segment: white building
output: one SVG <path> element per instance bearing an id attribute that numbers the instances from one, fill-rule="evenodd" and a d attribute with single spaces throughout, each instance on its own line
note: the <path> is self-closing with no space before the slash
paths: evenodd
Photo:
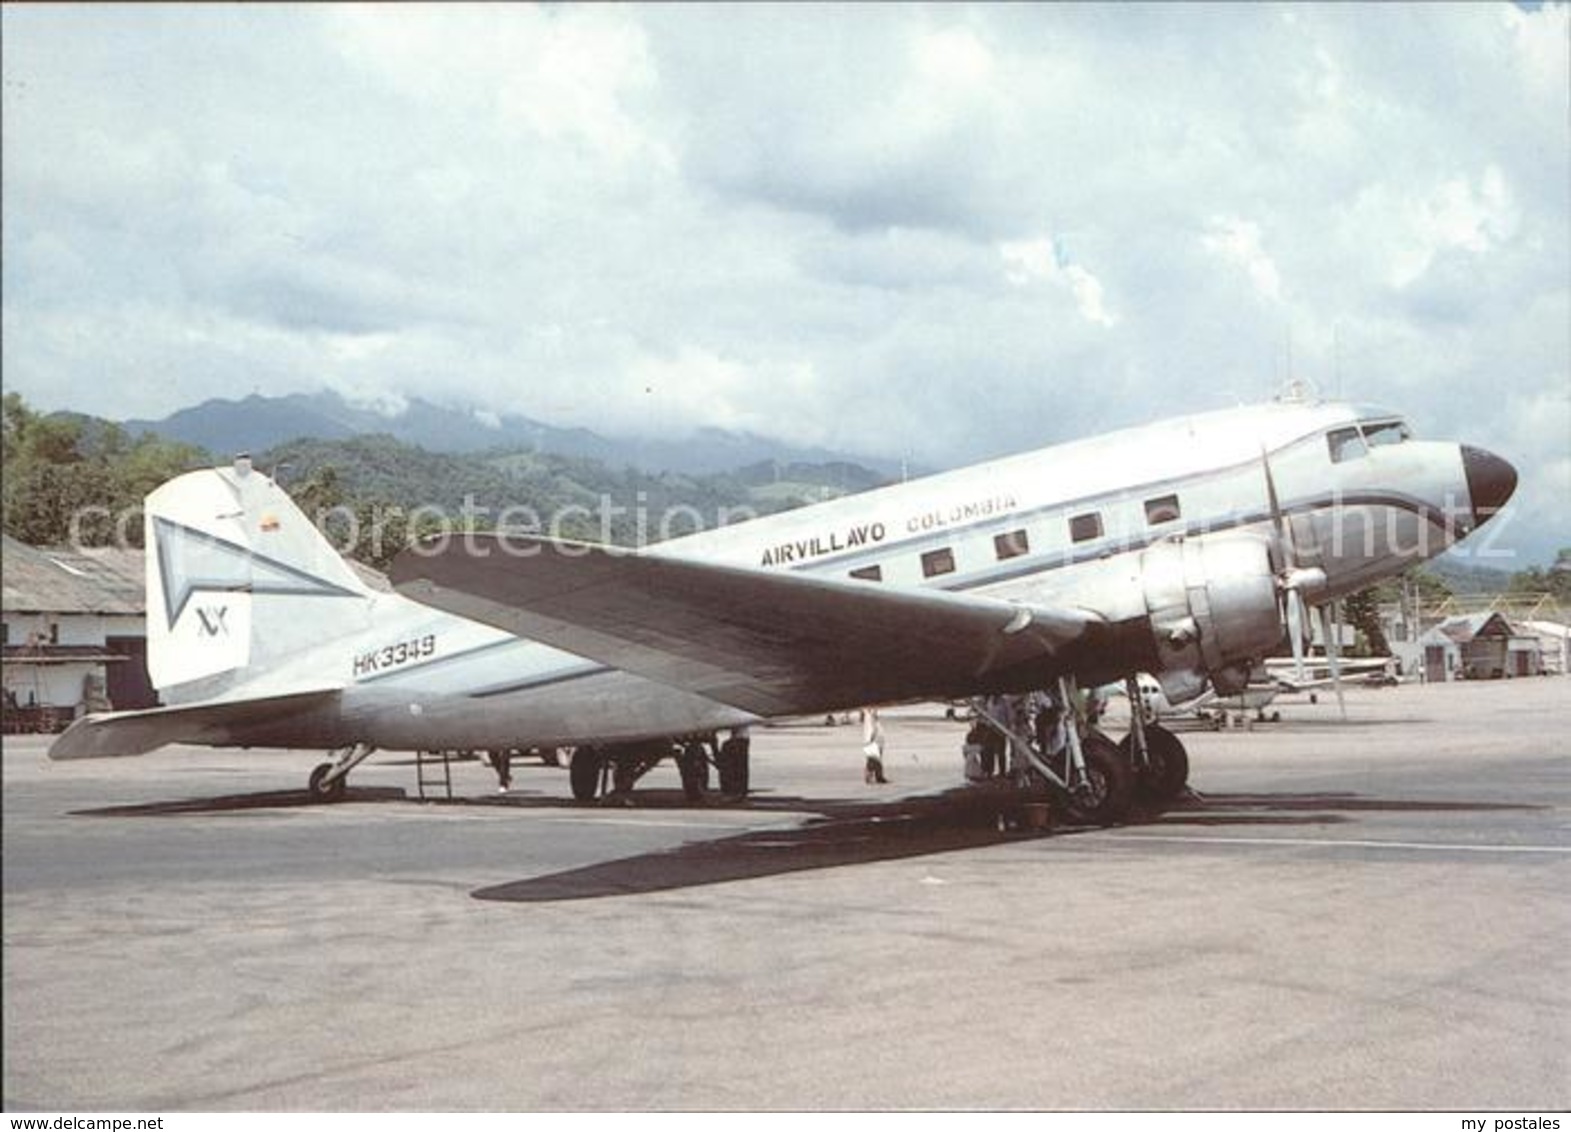
<path id="1" fill-rule="evenodd" d="M 1497 611 L 1449 617 L 1418 637 L 1423 680 L 1434 683 L 1460 679 L 1494 679 L 1539 675 L 1544 671 L 1539 636 L 1520 630 Z"/>
<path id="2" fill-rule="evenodd" d="M 107 548 L 39 549 L 6 536 L 0 554 L 0 574 L 3 580 L 3 676 L 6 731 L 58 730 L 83 710 L 124 709 L 152 706 L 156 702 L 146 670 L 144 559 L 142 551 Z"/>
<path id="3" fill-rule="evenodd" d="M 1520 629 L 1539 638 L 1543 670 L 1547 673 L 1562 675 L 1571 673 L 1571 626 L 1556 621 L 1540 620 L 1531 620 L 1520 623 Z"/>

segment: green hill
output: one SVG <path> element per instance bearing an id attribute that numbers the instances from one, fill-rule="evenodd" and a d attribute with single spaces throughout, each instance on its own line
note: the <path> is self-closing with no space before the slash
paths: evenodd
<path id="1" fill-rule="evenodd" d="M 322 524 L 329 524 L 328 513 L 337 510 L 340 535 L 351 512 L 360 528 L 377 523 L 382 536 L 369 546 L 350 536 L 350 552 L 373 564 L 383 564 L 409 534 L 410 523 L 422 531 L 441 528 L 522 529 L 626 545 L 641 545 L 751 517 L 778 512 L 846 492 L 847 483 L 860 491 L 881 482 L 876 474 L 855 465 L 788 465 L 781 481 L 754 468 L 733 474 L 650 473 L 629 467 L 618 470 L 596 460 L 531 451 L 470 454 L 433 453 L 384 435 L 335 440 L 296 440 L 273 448 L 256 459 L 258 467 L 275 475 L 302 507 Z"/>

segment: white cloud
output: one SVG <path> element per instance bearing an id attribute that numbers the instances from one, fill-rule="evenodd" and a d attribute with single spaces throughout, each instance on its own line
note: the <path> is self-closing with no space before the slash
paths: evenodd
<path id="1" fill-rule="evenodd" d="M 1529 81 L 1542 92 L 1563 99 L 1571 79 L 1571 6 L 1563 3 L 1545 3 L 1535 10 L 1526 10 L 1513 4 L 1499 7 L 1500 19 L 1510 33 L 1516 59 Z"/>
<path id="2" fill-rule="evenodd" d="M 1571 385 L 1555 381 L 1565 374 L 1545 374 L 1545 382 L 1543 386 L 1512 398 L 1508 410 L 1513 428 L 1520 435 L 1546 450 L 1558 445 L 1571 444 Z"/>
<path id="3" fill-rule="evenodd" d="M 352 406 L 370 410 L 389 420 L 397 418 L 408 412 L 410 407 L 409 399 L 400 393 L 374 387 L 357 387 L 351 384 L 339 390 L 344 393 L 346 401 Z"/>
<path id="4" fill-rule="evenodd" d="M 1103 287 L 1099 279 L 1081 265 L 1069 262 L 1061 246 L 1051 238 L 1044 237 L 1030 240 L 1005 242 L 998 245 L 998 251 L 1005 264 L 1005 277 L 1015 287 L 1027 287 L 1041 282 L 1069 293 L 1080 316 L 1088 322 L 1105 327 L 1112 327 L 1117 320 L 1106 310 Z"/>
<path id="5" fill-rule="evenodd" d="M 1282 298 L 1280 274 L 1275 263 L 1262 247 L 1261 229 L 1257 223 L 1233 217 L 1212 218 L 1202 242 L 1207 251 L 1244 270 L 1256 290 L 1266 298 L 1276 301 Z"/>
<path id="6" fill-rule="evenodd" d="M 1411 413 L 1429 435 L 1457 435 L 1521 461 L 1534 538 L 1571 543 L 1565 513 L 1540 492 L 1565 465 L 1565 445 L 1547 428 L 1571 379 L 1568 299 L 1567 6 L 832 6 L 26 6 L 5 9 L 3 171 L 4 381 L 39 405 L 152 417 L 206 397 L 334 389 L 389 405 L 418 396 L 610 432 L 732 426 L 935 465 L 996 454 L 1159 415 L 1179 388 L 1186 408 L 1268 396 L 1284 377 L 1287 338 L 1299 374 Z"/>
<path id="7" fill-rule="evenodd" d="M 1008 242 L 999 245 L 999 253 L 1006 265 L 1006 276 L 1011 283 L 1017 286 L 1025 286 L 1035 281 L 1055 278 L 1059 272 L 1058 253 L 1051 238 L 1043 237 L 1032 240 Z"/>
<path id="8" fill-rule="evenodd" d="M 1479 176 L 1477 189 L 1465 178 L 1448 179 L 1423 197 L 1406 203 L 1390 278 L 1394 286 L 1405 287 L 1427 271 L 1438 255 L 1454 248 L 1479 256 L 1513 238 L 1520 219 L 1500 168 L 1491 164 Z"/>
<path id="9" fill-rule="evenodd" d="M 913 42 L 912 55 L 919 73 L 925 78 L 943 87 L 958 90 L 978 87 L 988 81 L 994 69 L 992 54 L 972 31 L 964 28 L 952 28 L 918 34 Z"/>
<path id="10" fill-rule="evenodd" d="M 328 14 L 343 55 L 414 100 L 462 106 L 485 121 L 494 115 L 503 123 L 517 123 L 547 143 L 564 140 L 584 144 L 602 156 L 619 160 L 665 158 L 664 146 L 641 123 L 635 106 L 656 81 L 656 70 L 637 22 L 627 11 L 605 6 L 526 7 L 414 5 L 392 11 L 375 6 L 336 6 Z"/>

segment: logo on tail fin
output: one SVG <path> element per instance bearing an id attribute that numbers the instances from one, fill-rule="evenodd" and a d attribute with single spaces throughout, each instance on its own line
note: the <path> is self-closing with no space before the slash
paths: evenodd
<path id="1" fill-rule="evenodd" d="M 198 607 L 197 612 L 200 621 L 202 633 L 206 636 L 215 637 L 228 634 L 227 616 L 230 608 L 226 605 L 211 607 Z"/>

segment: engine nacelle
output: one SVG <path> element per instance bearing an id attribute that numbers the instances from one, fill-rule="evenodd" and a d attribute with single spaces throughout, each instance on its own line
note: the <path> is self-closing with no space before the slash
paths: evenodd
<path id="1" fill-rule="evenodd" d="M 1199 695 L 1208 680 L 1221 692 L 1238 691 L 1247 679 L 1248 661 L 1267 655 L 1278 645 L 1283 631 L 1276 584 L 1267 541 L 1247 534 L 1161 543 L 1147 549 L 1140 556 L 1145 602 L 1158 662 L 1155 674 L 1170 702 L 1179 703 Z"/>

